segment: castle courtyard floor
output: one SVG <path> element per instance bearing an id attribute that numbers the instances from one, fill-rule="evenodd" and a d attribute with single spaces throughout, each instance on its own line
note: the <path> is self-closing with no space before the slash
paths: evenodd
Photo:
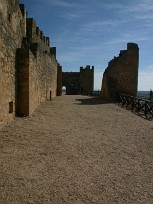
<path id="1" fill-rule="evenodd" d="M 141 204 L 153 204 L 153 121 L 148 121 L 134 114 L 111 103 L 105 103 L 99 99 L 93 99 L 86 96 L 64 96 L 57 97 L 51 101 L 47 101 L 37 108 L 31 117 L 17 118 L 12 122 L 0 131 L 0 204 Z"/>

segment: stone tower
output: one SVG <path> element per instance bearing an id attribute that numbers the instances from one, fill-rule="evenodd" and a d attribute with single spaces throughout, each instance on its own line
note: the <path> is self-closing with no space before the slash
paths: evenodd
<path id="1" fill-rule="evenodd" d="M 80 67 L 80 78 L 79 76 L 80 80 L 80 91 L 87 91 L 89 92 L 94 90 L 94 67 L 93 65 L 91 69 L 90 70 L 90 65 L 87 65 L 85 69 L 82 68 L 84 67 Z"/>
<path id="2" fill-rule="evenodd" d="M 73 95 L 80 94 L 82 92 L 88 92 L 93 91 L 94 87 L 94 67 L 93 65 L 91 69 L 89 64 L 85 68 L 81 67 L 80 68 L 80 72 L 63 72 L 62 75 L 62 86 L 65 86 L 66 88 L 66 94 L 69 95 Z"/>

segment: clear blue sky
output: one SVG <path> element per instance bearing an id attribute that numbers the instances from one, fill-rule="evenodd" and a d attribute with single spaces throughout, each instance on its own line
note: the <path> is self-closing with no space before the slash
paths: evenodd
<path id="1" fill-rule="evenodd" d="M 118 56 L 120 50 L 126 49 L 128 42 L 138 43 L 140 51 L 139 66 L 138 90 L 148 90 L 153 89 L 153 0 L 20 0 L 20 3 L 24 3 L 28 12 L 28 17 L 36 19 L 37 24 L 44 33 L 44 35 L 50 37 L 51 42 L 51 46 L 57 46 L 57 58 L 59 62 L 63 67 L 63 71 L 79 71 L 80 66 L 93 65 L 95 66 L 95 89 L 100 89 L 101 87 L 102 75 L 109 62 L 114 56 Z"/>

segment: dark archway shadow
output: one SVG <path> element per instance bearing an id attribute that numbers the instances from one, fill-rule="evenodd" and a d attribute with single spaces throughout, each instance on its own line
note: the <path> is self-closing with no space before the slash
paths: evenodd
<path id="1" fill-rule="evenodd" d="M 77 102 L 81 102 L 76 104 L 79 105 L 99 105 L 103 104 L 114 103 L 112 101 L 106 100 L 99 98 L 90 97 L 88 98 L 85 97 L 85 98 L 76 99 Z"/>

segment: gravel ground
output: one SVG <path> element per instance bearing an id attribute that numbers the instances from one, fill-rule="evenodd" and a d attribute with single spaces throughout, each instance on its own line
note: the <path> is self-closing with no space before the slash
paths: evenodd
<path id="1" fill-rule="evenodd" d="M 14 118 L 16 119 L 0 131 L 0 204 L 100 204 L 141 204 L 153 204 L 153 121 L 148 121 L 114 104 L 104 102 L 100 100 L 84 96 L 63 96 L 44 103 L 28 118 Z"/>

